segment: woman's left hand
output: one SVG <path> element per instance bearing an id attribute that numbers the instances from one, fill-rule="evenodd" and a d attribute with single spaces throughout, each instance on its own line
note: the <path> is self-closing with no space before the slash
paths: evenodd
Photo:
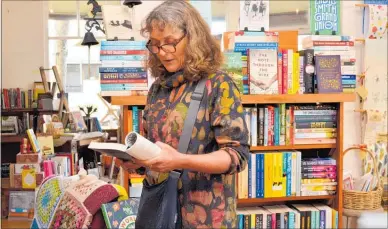
<path id="1" fill-rule="evenodd" d="M 180 169 L 182 158 L 185 156 L 169 145 L 161 142 L 156 142 L 156 145 L 160 147 L 161 149 L 160 154 L 158 157 L 148 160 L 141 160 L 133 159 L 136 164 L 139 164 L 149 168 L 150 170 L 158 172 L 167 172 L 171 171 L 175 169 Z"/>

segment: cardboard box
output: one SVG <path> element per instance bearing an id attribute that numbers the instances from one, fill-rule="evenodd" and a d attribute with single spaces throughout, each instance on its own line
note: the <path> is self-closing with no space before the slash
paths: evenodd
<path id="1" fill-rule="evenodd" d="M 16 156 L 16 160 L 17 164 L 28 163 L 40 163 L 42 159 L 41 154 L 39 153 L 34 153 L 24 154 L 18 153 Z"/>

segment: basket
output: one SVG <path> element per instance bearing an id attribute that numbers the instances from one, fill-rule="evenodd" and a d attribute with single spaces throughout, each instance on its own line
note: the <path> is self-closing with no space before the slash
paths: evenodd
<path id="1" fill-rule="evenodd" d="M 373 160 L 374 170 L 373 174 L 375 179 L 378 179 L 377 184 L 375 190 L 370 191 L 366 192 L 365 191 L 347 190 L 343 190 L 343 208 L 357 210 L 373 210 L 381 208 L 382 193 L 383 191 L 381 184 L 381 181 L 378 174 L 376 160 L 371 151 L 365 148 L 357 147 L 350 147 L 343 152 L 343 156 L 351 150 L 361 150 L 369 154 Z M 371 181 L 374 182 L 374 180 Z"/>

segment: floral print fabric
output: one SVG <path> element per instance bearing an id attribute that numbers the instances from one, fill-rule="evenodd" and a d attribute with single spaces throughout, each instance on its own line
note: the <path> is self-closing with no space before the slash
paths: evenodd
<path id="1" fill-rule="evenodd" d="M 205 93 L 201 103 L 193 129 L 187 154 L 205 154 L 222 149 L 230 155 L 232 162 L 228 171 L 224 174 L 209 174 L 193 171 L 188 171 L 180 186 L 180 197 L 183 228 L 237 228 L 236 203 L 236 173 L 242 171 L 246 166 L 249 155 L 248 132 L 243 113 L 243 109 L 238 89 L 230 77 L 221 71 L 209 76 L 206 83 Z M 154 142 L 159 141 L 166 143 L 177 149 L 190 102 L 192 93 L 197 83 L 184 80 L 183 73 L 179 72 L 169 76 L 165 80 L 157 79 L 151 87 L 144 113 L 144 131 L 149 139 Z"/>

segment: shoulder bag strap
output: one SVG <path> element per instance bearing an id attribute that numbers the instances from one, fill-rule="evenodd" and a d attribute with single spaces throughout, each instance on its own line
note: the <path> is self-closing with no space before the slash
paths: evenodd
<path id="1" fill-rule="evenodd" d="M 191 101 L 189 107 L 184 124 L 182 134 L 179 141 L 178 150 L 181 153 L 187 153 L 188 148 L 192 134 L 192 129 L 193 131 L 194 124 L 197 118 L 197 114 L 203 97 L 207 77 L 204 77 L 198 82 L 194 91 L 191 96 Z"/>

